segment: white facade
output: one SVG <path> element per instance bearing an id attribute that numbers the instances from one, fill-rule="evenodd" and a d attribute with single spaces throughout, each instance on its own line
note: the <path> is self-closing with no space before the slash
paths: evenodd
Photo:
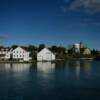
<path id="1" fill-rule="evenodd" d="M 40 61 L 51 61 L 55 60 L 55 56 L 49 49 L 45 48 L 41 50 L 37 55 L 37 60 Z"/>
<path id="2" fill-rule="evenodd" d="M 87 48 L 86 48 L 83 53 L 85 55 L 90 55 L 91 54 L 91 50 Z"/>
<path id="3" fill-rule="evenodd" d="M 5 60 L 10 59 L 11 50 L 13 49 L 3 48 L 1 48 L 0 51 L 0 59 L 4 59 Z"/>
<path id="4" fill-rule="evenodd" d="M 13 59 L 17 59 L 25 61 L 29 61 L 31 59 L 29 55 L 30 55 L 30 53 L 22 48 L 20 47 L 18 47 L 12 51 L 12 57 Z"/>

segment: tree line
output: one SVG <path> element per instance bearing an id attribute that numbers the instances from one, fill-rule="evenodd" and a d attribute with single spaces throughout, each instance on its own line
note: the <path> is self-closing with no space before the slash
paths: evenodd
<path id="1" fill-rule="evenodd" d="M 75 53 L 74 48 L 73 47 L 67 48 L 63 46 L 58 46 L 54 45 L 47 48 L 49 49 L 49 50 L 53 52 L 56 56 L 57 59 L 66 59 L 72 57 L 81 57 L 84 55 Z M 23 46 L 19 46 L 25 48 L 26 50 L 30 52 L 30 57 L 32 57 L 32 59 L 36 59 L 37 57 L 37 53 L 42 50 L 42 49 L 46 47 L 47 46 L 43 43 L 38 46 L 38 47 L 34 45 Z M 94 56 L 92 57 L 99 56 L 100 56 L 100 51 L 98 50 L 93 49 L 92 51 L 91 49 L 91 55 L 87 56 L 89 57 Z M 13 48 L 14 49 L 18 47 L 18 45 L 13 45 L 10 47 L 6 47 L 9 48 Z M 0 47 L 1 49 L 3 46 Z"/>

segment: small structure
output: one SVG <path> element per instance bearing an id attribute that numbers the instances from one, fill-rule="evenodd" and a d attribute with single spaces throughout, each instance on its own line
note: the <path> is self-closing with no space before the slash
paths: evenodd
<path id="1" fill-rule="evenodd" d="M 91 50 L 89 48 L 85 48 L 87 49 L 84 49 L 83 54 L 86 55 L 90 55 L 91 54 Z"/>
<path id="2" fill-rule="evenodd" d="M 52 53 L 49 49 L 45 48 L 41 50 L 37 55 L 37 60 L 40 61 L 54 61 L 55 59 L 55 54 Z"/>

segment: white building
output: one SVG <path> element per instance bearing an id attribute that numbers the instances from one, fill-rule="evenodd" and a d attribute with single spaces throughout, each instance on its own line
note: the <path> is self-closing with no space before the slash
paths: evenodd
<path id="1" fill-rule="evenodd" d="M 18 60 L 27 61 L 31 60 L 30 56 L 30 52 L 29 52 L 26 50 L 20 47 L 18 47 L 12 51 L 12 58 Z"/>
<path id="2" fill-rule="evenodd" d="M 0 58 L 1 60 L 5 60 L 10 59 L 10 55 L 12 51 L 12 49 L 8 48 L 0 48 Z"/>
<path id="3" fill-rule="evenodd" d="M 29 52 L 26 50 L 20 47 L 15 48 L 17 49 L 14 49 L 10 48 L 12 49 L 5 48 L 1 48 L 0 51 L 0 59 L 3 60 L 1 59 L 7 60 L 11 59 L 11 58 L 15 60 L 23 61 L 27 61 L 31 60 L 30 56 L 30 52 Z"/>
<path id="4" fill-rule="evenodd" d="M 40 61 L 54 61 L 55 60 L 55 56 L 49 49 L 45 48 L 41 50 L 37 55 L 37 60 Z"/>
<path id="5" fill-rule="evenodd" d="M 89 48 L 85 48 L 87 49 L 84 49 L 83 54 L 86 55 L 91 55 L 91 50 Z"/>

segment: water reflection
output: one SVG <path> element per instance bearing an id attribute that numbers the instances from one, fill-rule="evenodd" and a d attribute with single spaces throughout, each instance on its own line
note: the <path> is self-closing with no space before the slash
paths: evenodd
<path id="1" fill-rule="evenodd" d="M 43 99 L 44 100 L 68 100 L 72 99 L 73 100 L 81 98 L 84 100 L 86 99 L 91 100 L 93 97 L 98 97 L 100 98 L 100 75 L 100 62 L 82 61 L 69 61 L 59 63 L 61 62 L 56 63 L 46 62 L 45 63 L 41 62 L 36 63 L 32 65 L 30 64 L 0 64 L 0 91 L 1 97 L 4 96 L 4 97 L 21 96 L 26 100 L 39 100 Z M 78 79 L 78 80 L 76 79 L 77 77 Z M 91 99 L 87 99 L 90 98 L 92 98 Z M 93 99 L 96 100 L 95 98 Z"/>
<path id="2" fill-rule="evenodd" d="M 37 62 L 37 75 L 38 83 L 36 84 L 39 84 L 39 88 L 40 87 L 42 92 L 48 93 L 50 88 L 54 87 L 54 78 L 53 73 L 55 69 L 55 63 L 47 62 Z"/>
<path id="3" fill-rule="evenodd" d="M 0 64 L 0 71 L 7 71 L 18 72 L 29 71 L 31 65 L 29 64 Z"/>
<path id="4" fill-rule="evenodd" d="M 53 73 L 55 69 L 55 64 L 50 62 L 38 62 L 37 65 L 37 76 L 39 80 L 38 82 L 41 83 L 41 84 L 43 87 L 47 85 L 49 85 L 51 79 L 52 81 L 54 77 L 53 74 Z"/>
<path id="5" fill-rule="evenodd" d="M 29 71 L 30 68 L 30 64 L 14 64 L 12 65 L 12 69 L 14 72 L 18 72 Z"/>
<path id="6" fill-rule="evenodd" d="M 76 77 L 79 78 L 80 74 L 80 70 L 81 64 L 80 66 L 80 61 L 76 61 Z"/>
<path id="7" fill-rule="evenodd" d="M 82 67 L 83 68 L 85 72 L 89 72 L 91 69 L 91 61 L 82 61 L 84 62 L 80 62 Z"/>
<path id="8" fill-rule="evenodd" d="M 13 64 L 0 64 L 0 71 L 7 71 L 20 72 L 32 70 L 30 71 L 34 70 L 37 70 L 37 72 L 46 73 L 51 73 L 55 70 L 62 70 L 63 71 L 64 70 L 68 72 L 71 71 L 75 71 L 77 77 L 80 76 L 81 72 L 80 71 L 87 73 L 86 74 L 90 73 L 91 69 L 91 61 L 68 61 L 66 62 L 61 63 L 63 62 L 60 63 L 58 62 L 59 63 L 44 62 L 38 62 L 35 64 L 34 65 L 30 64 L 17 64 L 19 63 Z"/>
<path id="9" fill-rule="evenodd" d="M 74 70 L 75 70 L 76 74 L 76 76 L 78 79 L 81 73 L 82 72 L 88 75 L 89 75 L 89 74 L 91 70 L 91 61 L 69 61 L 68 63 L 69 69 Z"/>
<path id="10" fill-rule="evenodd" d="M 54 71 L 55 67 L 55 63 L 47 62 L 37 62 L 37 71 L 45 73 L 49 73 L 53 71 Z"/>

